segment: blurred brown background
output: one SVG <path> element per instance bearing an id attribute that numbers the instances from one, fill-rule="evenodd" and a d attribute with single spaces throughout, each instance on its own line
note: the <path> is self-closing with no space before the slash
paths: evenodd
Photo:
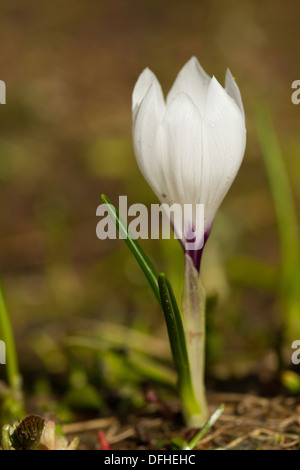
<path id="1" fill-rule="evenodd" d="M 252 121 L 252 110 L 257 102 L 266 102 L 272 112 L 298 209 L 300 196 L 299 126 L 300 108 L 291 103 L 291 82 L 300 78 L 299 63 L 299 2 L 245 0 L 213 1 L 171 0 L 82 0 L 41 2 L 3 1 L 0 8 L 0 77 L 7 85 L 7 104 L 0 109 L 0 266 L 7 299 L 11 314 L 22 366 L 30 367 L 40 361 L 34 347 L 36 337 L 43 333 L 55 338 L 105 320 L 129 326 L 165 338 L 165 327 L 159 308 L 129 251 L 121 241 L 101 241 L 96 238 L 96 210 L 103 192 L 117 205 L 119 195 L 128 195 L 128 203 L 141 202 L 147 204 L 157 202 L 138 170 L 131 145 L 131 93 L 139 73 L 147 66 L 153 69 L 166 93 L 181 67 L 192 55 L 196 55 L 205 70 L 223 84 L 226 67 L 230 68 L 241 90 L 246 113 L 248 138 L 245 158 L 240 172 L 220 210 L 204 256 L 203 279 L 209 298 L 216 300 L 210 319 L 213 325 L 211 361 L 215 364 L 215 372 L 224 377 L 230 368 L 237 374 L 250 370 L 268 358 L 272 334 L 280 322 L 281 313 L 267 275 L 262 275 L 261 289 L 257 280 L 239 278 L 239 257 L 248 256 L 270 265 L 270 280 L 279 258 L 278 242 L 272 201 Z M 180 296 L 182 265 L 182 252 L 177 242 L 143 241 L 142 245 L 159 270 L 169 273 Z"/>

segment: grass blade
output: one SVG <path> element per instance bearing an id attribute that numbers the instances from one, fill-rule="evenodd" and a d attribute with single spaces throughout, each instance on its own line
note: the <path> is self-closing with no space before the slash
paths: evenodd
<path id="1" fill-rule="evenodd" d="M 283 259 L 287 263 L 294 265 L 295 254 L 299 254 L 300 249 L 299 244 L 298 221 L 296 209 L 293 199 L 291 188 L 278 139 L 274 128 L 269 110 L 266 107 L 262 106 L 256 110 L 255 119 L 256 129 L 265 165 L 274 203 Z"/>
<path id="2" fill-rule="evenodd" d="M 19 372 L 17 356 L 13 334 L 10 320 L 5 300 L 2 285 L 0 281 L 0 327 L 6 347 L 6 363 L 8 383 L 13 390 L 19 389 L 21 381 L 21 377 Z"/>
<path id="3" fill-rule="evenodd" d="M 272 195 L 276 217 L 279 237 L 281 254 L 281 276 L 280 284 L 282 305 L 286 315 L 285 321 L 288 331 L 295 336 L 296 330 L 300 334 L 300 319 L 299 315 L 300 303 L 300 293 L 299 289 L 300 275 L 300 248 L 299 229 L 297 213 L 292 194 L 291 187 L 285 166 L 284 160 L 280 146 L 272 121 L 271 114 L 266 106 L 259 106 L 255 111 L 255 125 Z"/>
<path id="4" fill-rule="evenodd" d="M 184 449 L 185 450 L 193 450 L 217 421 L 224 410 L 224 404 L 221 404 L 215 411 L 211 416 L 204 426 L 199 430 Z"/>

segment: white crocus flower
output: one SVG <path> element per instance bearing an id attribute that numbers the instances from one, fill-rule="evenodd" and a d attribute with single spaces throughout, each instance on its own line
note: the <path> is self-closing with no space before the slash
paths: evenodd
<path id="1" fill-rule="evenodd" d="M 165 101 L 160 84 L 155 76 L 148 68 L 143 71 L 134 88 L 132 101 L 133 123 L 133 139 L 135 155 L 141 172 L 161 202 L 171 206 L 176 202 L 183 209 L 185 204 L 192 204 L 195 209 L 197 204 L 204 204 L 204 233 L 201 246 L 205 243 L 211 229 L 215 215 L 238 171 L 243 158 L 246 141 L 245 120 L 243 106 L 239 89 L 229 70 L 226 71 L 225 90 L 214 77 L 209 77 L 202 68 L 196 58 L 192 57 L 180 71 Z M 191 220 L 184 220 L 184 226 L 175 222 L 174 231 L 180 238 L 190 230 L 194 230 L 193 224 L 195 213 Z M 186 250 L 192 259 L 195 267 L 199 270 L 202 248 L 194 251 Z M 186 249 L 186 240 L 183 236 L 182 243 Z"/>

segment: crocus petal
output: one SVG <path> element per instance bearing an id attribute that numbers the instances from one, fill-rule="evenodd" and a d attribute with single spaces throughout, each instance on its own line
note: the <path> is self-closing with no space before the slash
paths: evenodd
<path id="1" fill-rule="evenodd" d="M 146 94 L 153 82 L 155 81 L 158 83 L 157 79 L 154 73 L 148 68 L 146 68 L 139 76 L 134 88 L 132 96 L 132 107 L 133 119 L 134 119 L 137 112 L 139 106 Z"/>
<path id="2" fill-rule="evenodd" d="M 203 124 L 203 164 L 202 177 L 199 189 L 201 194 L 200 198 L 205 204 L 205 227 L 211 226 L 216 212 L 232 183 L 237 173 L 242 161 L 244 153 L 246 140 L 246 132 L 244 120 L 237 104 L 225 91 L 213 76 L 209 87 Z"/>
<path id="3" fill-rule="evenodd" d="M 209 77 L 203 69 L 196 58 L 192 57 L 184 66 L 179 73 L 167 97 L 167 104 L 169 104 L 178 94 L 183 92 L 190 96 L 190 97 L 194 102 L 198 109 L 201 114 L 203 113 L 205 104 L 207 91 L 211 77 Z"/>
<path id="4" fill-rule="evenodd" d="M 184 93 L 180 93 L 168 106 L 161 125 L 162 139 L 162 170 L 168 186 L 165 191 L 168 200 L 177 202 L 182 201 L 193 203 L 195 199 L 195 194 L 198 190 L 198 182 L 201 170 L 201 156 L 202 150 L 201 127 L 201 118 L 197 108 L 189 96 Z"/>
<path id="5" fill-rule="evenodd" d="M 190 97 L 183 93 L 181 93 L 171 102 L 167 109 L 158 133 L 160 137 L 161 153 L 160 157 L 161 167 L 161 191 L 157 195 L 161 201 L 169 204 L 178 203 L 183 209 L 183 204 L 194 204 L 197 200 L 201 170 L 202 138 L 200 113 Z M 187 231 L 192 230 L 192 221 L 185 220 L 185 227 L 181 223 L 174 226 L 175 233 L 182 234 L 183 227 Z"/>
<path id="6" fill-rule="evenodd" d="M 225 89 L 231 98 L 233 98 L 238 106 L 241 112 L 244 119 L 245 119 L 244 109 L 240 92 L 239 88 L 236 83 L 236 82 L 229 69 L 229 67 L 226 71 L 225 80 Z"/>
<path id="7" fill-rule="evenodd" d="M 156 143 L 158 129 L 165 111 L 165 104 L 161 88 L 157 79 L 155 79 L 141 102 L 137 107 L 133 124 L 133 141 L 134 149 L 138 165 L 145 178 L 153 189 L 157 192 L 156 188 L 160 186 L 160 171 L 157 171 L 157 162 L 159 162 L 160 152 L 159 147 Z"/>

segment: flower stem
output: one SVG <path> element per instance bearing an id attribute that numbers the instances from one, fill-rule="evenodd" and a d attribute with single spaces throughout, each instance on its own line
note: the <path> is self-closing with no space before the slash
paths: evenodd
<path id="1" fill-rule="evenodd" d="M 192 260 L 190 256 L 186 254 L 185 260 L 184 289 L 182 307 L 183 323 L 190 367 L 190 371 L 193 390 L 199 406 L 200 413 L 189 417 L 189 422 L 195 427 L 199 427 L 203 426 L 207 419 L 208 415 L 204 381 L 205 361 L 205 293 L 200 281 L 198 272 L 195 268 Z"/>
<path id="2" fill-rule="evenodd" d="M 164 274 L 160 274 L 158 280 L 162 304 L 170 342 L 173 358 L 178 374 L 178 387 L 182 402 L 182 410 L 186 424 L 190 427 L 195 427 L 194 420 L 191 420 L 191 417 L 197 416 L 202 413 L 195 395 L 191 375 L 184 331 L 181 316 L 174 295 L 172 288 L 168 280 Z"/>

